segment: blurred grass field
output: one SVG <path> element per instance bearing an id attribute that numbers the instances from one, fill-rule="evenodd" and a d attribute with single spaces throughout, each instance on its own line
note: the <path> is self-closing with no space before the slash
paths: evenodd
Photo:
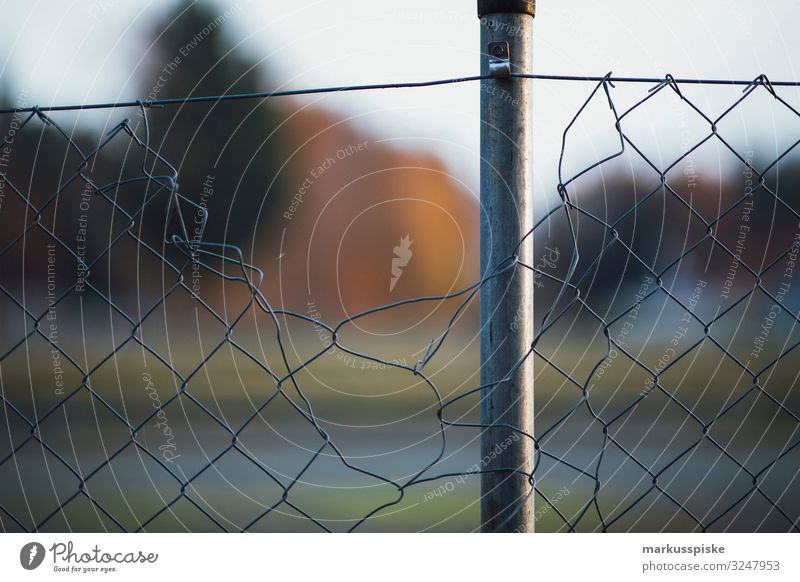
<path id="1" fill-rule="evenodd" d="M 287 487 L 287 499 L 331 530 L 344 531 L 379 506 L 388 505 L 358 528 L 364 531 L 471 531 L 479 528 L 479 475 L 422 482 L 402 489 L 345 465 L 308 419 L 309 404 L 317 422 L 351 465 L 401 484 L 445 474 L 467 472 L 479 461 L 479 429 L 451 426 L 443 430 L 436 413 L 441 403 L 478 385 L 477 346 L 470 336 L 458 336 L 423 369 L 440 394 L 413 372 L 356 358 L 335 348 L 294 376 L 303 396 L 287 381 L 281 394 L 266 369 L 279 370 L 273 345 L 261 344 L 273 360 L 255 361 L 228 343 L 192 375 L 207 351 L 191 350 L 192 340 L 181 340 L 171 362 L 187 383 L 151 355 L 132 343 L 92 372 L 89 383 L 96 398 L 84 386 L 51 411 L 71 390 L 56 395 L 47 342 L 33 341 L 0 364 L 3 395 L 14 407 L 4 406 L 0 446 L 1 505 L 29 528 L 47 518 L 42 531 L 136 530 L 146 521 L 145 531 L 210 531 L 248 529 L 255 531 L 315 531 L 322 529 L 289 505 L 279 503 Z M 599 356 L 562 346 L 547 358 L 590 389 L 585 393 L 541 357 L 536 357 L 536 429 L 542 451 L 537 469 L 537 530 L 562 531 L 579 517 L 581 529 L 687 531 L 698 527 L 674 503 L 678 500 L 706 522 L 752 489 L 752 477 L 800 438 L 796 421 L 752 387 L 752 381 L 704 346 L 663 374 L 660 384 L 687 405 L 695 419 L 657 388 L 628 410 L 648 385 L 648 373 L 622 356 L 611 359 L 600 376 L 595 369 Z M 760 528 L 781 530 L 784 520 L 755 492 L 717 521 L 715 527 L 746 531 L 764 521 Z M 785 510 L 799 513 L 796 449 L 777 461 L 762 481 Z M 762 387 L 791 410 L 797 409 L 791 360 L 763 378 Z M 443 409 L 443 417 L 450 422 L 476 423 L 479 419 L 477 393 Z M 410 363 L 419 360 L 423 342 L 385 342 L 380 349 Z M 20 416 L 43 419 L 35 433 L 50 450 L 29 439 L 10 460 L 8 454 L 32 433 Z M 291 367 L 321 346 L 294 341 Z M 64 386 L 80 387 L 84 379 L 77 370 L 64 366 Z M 656 472 L 672 498 L 652 489 L 652 478 L 638 462 Z M 640 354 L 641 361 L 656 360 L 665 347 L 653 344 Z M 592 504 L 595 472 L 603 485 L 597 499 L 603 519 Z M 138 428 L 135 439 L 152 457 L 130 444 L 131 434 L 122 418 Z M 99 505 L 94 507 L 79 491 L 80 474 L 86 481 L 85 490 Z M 704 432 L 703 427 L 745 393 L 744 397 Z M 11 532 L 20 528 L 5 514 L 2 527 Z M 631 511 L 622 510 L 644 495 Z M 181 498 L 181 481 L 188 483 Z"/>

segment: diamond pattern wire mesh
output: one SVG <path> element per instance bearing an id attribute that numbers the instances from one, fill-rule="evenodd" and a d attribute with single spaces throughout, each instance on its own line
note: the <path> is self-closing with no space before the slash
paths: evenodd
<path id="1" fill-rule="evenodd" d="M 124 121 L 110 132 L 93 151 L 83 151 L 66 130 L 39 109 L 24 117 L 16 135 L 38 122 L 57 132 L 75 161 L 72 174 L 47 198 L 33 202 L 25 187 L 2 174 L 7 206 L 11 198 L 24 205 L 24 225 L 7 223 L 8 210 L 0 217 L 5 231 L 0 260 L 22 252 L 21 270 L 2 265 L 0 291 L 19 325 L 4 324 L 0 369 L 4 449 L 0 449 L 0 475 L 9 494 L 0 497 L 0 521 L 4 531 L 70 530 L 69 507 L 95 516 L 93 529 L 148 531 L 166 514 L 194 515 L 176 529 L 236 531 L 260 529 L 272 513 L 286 512 L 322 531 L 358 529 L 398 507 L 408 492 L 480 473 L 479 463 L 462 472 L 442 470 L 448 434 L 482 427 L 451 411 L 490 388 L 478 386 L 445 398 L 424 369 L 439 353 L 452 327 L 487 280 L 509 269 L 533 269 L 537 281 L 536 330 L 532 353 L 536 372 L 535 487 L 537 529 L 562 531 L 679 530 L 798 530 L 798 402 L 794 394 L 800 341 L 787 341 L 779 350 L 754 360 L 740 356 L 756 334 L 746 333 L 728 341 L 719 334 L 742 306 L 758 296 L 774 305 L 772 313 L 798 323 L 786 289 L 778 292 L 767 280 L 793 263 L 798 247 L 795 241 L 762 266 L 750 265 L 719 231 L 721 223 L 755 198 L 771 200 L 780 214 L 800 223 L 791 188 L 777 190 L 765 178 L 800 142 L 760 169 L 728 143 L 718 124 L 756 92 L 765 92 L 800 119 L 800 114 L 776 92 L 765 77 L 759 77 L 720 115 L 713 119 L 682 94 L 680 84 L 669 76 L 630 108 L 618 112 L 610 76 L 600 81 L 564 133 L 557 191 L 563 203 L 538 221 L 532 232 L 537 248 L 548 248 L 557 218 L 571 243 L 569 269 L 559 275 L 546 265 L 525 265 L 512 256 L 470 287 L 453 294 L 418 298 L 376 308 L 330 325 L 311 315 L 272 308 L 265 296 L 263 272 L 232 245 L 202 240 L 209 213 L 178 191 L 178 172 Z M 426 383 L 437 401 L 437 453 L 401 481 L 374 471 L 343 452 L 319 420 L 298 376 L 331 349 L 404 372 Z M 456 301 L 451 320 L 414 366 L 351 349 L 339 338 L 343 329 L 361 318 L 417 302 Z M 393 489 L 394 495 L 343 526 L 320 519 L 295 495 L 307 474 L 323 457 L 335 459 L 343 469 Z M 708 133 L 665 167 L 654 162 L 625 130 L 627 118 L 664 92 L 671 92 L 706 122 Z M 670 183 L 669 173 L 709 141 L 727 149 L 754 178 L 755 186 L 708 215 Z M 670 282 L 670 274 L 710 244 L 752 278 L 753 284 L 714 314 L 706 314 Z M 265 412 L 280 405 L 301 421 L 316 440 L 292 475 L 279 474 L 241 442 L 244 432 Z M 224 350 L 243 360 L 270 389 L 235 423 L 193 392 L 192 381 L 208 373 L 211 359 Z M 200 360 L 186 370 L 175 366 L 168 347 L 142 331 L 176 295 L 188 299 L 220 330 Z M 583 178 L 600 172 L 623 154 L 635 153 L 659 178 L 657 184 L 611 219 L 591 211 L 580 196 Z M 154 397 L 151 409 L 137 414 L 101 390 L 97 380 L 123 350 L 134 348 L 174 381 L 175 393 Z M 144 438 L 147 427 L 178 407 L 200 415 L 213 429 L 204 459 L 188 472 L 177 469 Z M 675 254 L 655 265 L 625 233 L 624 222 L 659 196 L 674 203 L 669 220 L 688 219 L 700 225 Z M 65 348 L 50 326 L 49 315 L 80 293 L 83 317 L 105 313 L 128 332 L 114 336 L 114 349 L 97 362 Z M 615 120 L 620 150 L 569 176 L 562 161 L 570 130 L 591 101 L 606 98 Z M 75 241 L 60 234 L 51 212 L 75 185 L 89 190 L 93 205 L 102 204 L 113 218 L 107 246 L 94 256 L 83 256 Z M 34 237 L 42 238 L 80 273 L 70 286 L 49 297 L 44 309 L 31 305 L 18 281 L 29 259 L 21 249 Z M 114 261 L 157 260 L 162 284 L 154 298 L 123 306 L 91 274 L 120 249 L 124 255 Z M 26 408 L 13 388 L 16 359 L 41 341 L 62 367 L 65 386 L 56 399 Z M 271 503 L 255 502 L 236 522 L 222 517 L 195 485 L 210 475 L 227 482 L 230 460 L 246 464 L 255 488 L 274 492 Z M 66 408 L 73 402 L 92 411 L 93 419 L 118 431 L 114 446 L 104 447 L 91 464 L 77 462 L 61 445 L 72 439 Z M 654 298 L 678 313 L 687 328 L 678 342 L 650 341 L 669 356 L 654 363 L 646 338 L 620 330 L 632 316 L 644 319 Z M 644 279 L 631 301 L 601 308 L 586 290 L 616 252 Z M 120 139 L 141 156 L 139 172 L 104 184 L 94 183 L 90 170 L 93 160 Z M 200 265 L 205 275 L 245 289 L 248 299 L 234 311 L 217 309 L 192 290 L 188 278 L 193 265 Z M 245 312 L 260 310 L 272 324 L 277 358 L 271 363 L 236 340 L 235 332 Z M 700 404 L 698 395 L 668 382 L 669 375 L 712 345 L 721 355 L 715 369 L 695 368 L 689 378 L 695 387 L 709 386 L 716 376 L 725 387 L 709 393 L 713 405 Z M 332 343 L 295 366 L 284 343 L 288 319 L 326 332 Z M 575 317 L 589 318 L 592 335 L 580 327 L 578 346 L 556 350 Z M 164 225 L 163 241 L 149 240 L 140 227 L 152 211 Z M 96 482 L 106 480 L 134 489 L 123 501 L 108 499 Z M 120 387 L 153 383 L 154 369 L 135 377 L 117 369 Z M 603 229 L 603 245 L 582 242 L 586 222 Z M 760 416 L 739 416 L 755 400 L 768 411 Z M 65 430 L 46 435 L 44 428 L 63 414 Z M 39 476 L 23 470 L 33 457 L 46 468 Z M 142 483 L 125 473 L 125 465 L 141 465 Z M 721 436 L 715 430 L 735 416 L 740 424 Z M 787 428 L 781 440 L 766 436 L 775 423 Z M 137 497 L 135 489 L 148 480 L 155 490 Z M 123 187 L 137 192 L 135 201 L 118 194 Z M 717 375 L 721 365 L 737 370 L 728 376 Z M 556 289 L 550 296 L 539 290 L 540 282 Z M 772 375 L 779 363 L 784 367 L 777 380 Z M 596 337 L 604 347 L 592 353 Z M 632 279 L 626 268 L 619 281 Z M 738 446 L 741 438 L 754 446 Z"/>

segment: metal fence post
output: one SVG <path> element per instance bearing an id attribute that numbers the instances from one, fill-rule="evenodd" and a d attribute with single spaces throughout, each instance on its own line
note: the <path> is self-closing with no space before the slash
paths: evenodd
<path id="1" fill-rule="evenodd" d="M 534 0 L 478 0 L 478 10 L 481 21 L 481 74 L 494 77 L 481 81 L 481 156 L 480 179 L 481 221 L 481 271 L 484 277 L 505 260 L 514 255 L 523 263 L 532 266 L 532 236 L 517 249 L 519 242 L 532 229 L 530 79 L 508 78 L 508 72 L 530 72 Z M 530 269 L 518 265 L 485 283 L 481 290 L 481 384 L 485 387 L 481 395 L 481 423 L 490 426 L 482 431 L 481 528 L 484 532 L 533 532 L 533 498 L 527 473 L 532 473 L 534 448 L 531 439 L 512 431 L 511 426 L 533 435 L 533 357 L 529 353 L 533 338 L 533 278 Z"/>

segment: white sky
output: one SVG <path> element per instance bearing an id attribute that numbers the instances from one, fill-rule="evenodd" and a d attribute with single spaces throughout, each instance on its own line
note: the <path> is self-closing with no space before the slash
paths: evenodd
<path id="1" fill-rule="evenodd" d="M 660 76 L 668 72 L 678 77 L 730 77 L 750 79 L 763 72 L 773 79 L 797 79 L 798 73 L 800 2 L 793 0 L 671 0 L 663 3 L 638 0 L 538 0 L 534 46 L 535 72 L 601 75 L 612 69 L 616 75 Z M 276 84 L 287 88 L 428 79 L 477 74 L 480 28 L 475 12 L 476 0 L 404 0 L 396 3 L 373 0 L 241 0 L 237 2 L 214 2 L 221 10 L 239 5 L 236 15 L 224 25 L 223 33 L 240 42 L 238 49 L 263 60 Z M 7 0 L 0 3 L 0 72 L 12 95 L 24 87 L 31 102 L 41 105 L 144 98 L 134 76 L 147 47 L 143 45 L 149 26 L 172 6 L 170 0 Z M 478 85 L 474 84 L 430 89 L 373 92 L 322 97 L 320 104 L 349 116 L 376 136 L 415 146 L 422 144 L 439 153 L 457 175 L 471 183 L 477 179 L 478 113 Z M 536 86 L 534 125 L 537 184 L 546 176 L 551 185 L 562 129 L 592 86 L 538 82 Z M 693 94 L 710 108 L 720 109 L 738 90 L 704 90 Z M 675 126 L 662 110 L 649 110 L 649 132 Z M 581 130 L 593 137 L 607 129 L 607 120 L 601 112 Z M 772 137 L 764 122 L 771 113 L 755 106 L 762 132 Z M 603 150 L 603 138 L 594 137 L 590 146 Z M 771 118 L 774 125 L 785 123 L 781 116 Z M 647 87 L 639 86 L 636 95 L 644 96 Z M 793 100 L 798 91 L 782 92 Z"/>

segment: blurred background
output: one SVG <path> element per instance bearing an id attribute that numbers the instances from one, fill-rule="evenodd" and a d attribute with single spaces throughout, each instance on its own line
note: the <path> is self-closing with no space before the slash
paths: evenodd
<path id="1" fill-rule="evenodd" d="M 0 195 L 0 389 L 0 523 L 3 529 L 197 531 L 317 531 L 305 511 L 331 530 L 346 530 L 371 511 L 390 503 L 361 529 L 385 531 L 469 531 L 478 528 L 479 477 L 436 479 L 399 492 L 392 482 L 470 470 L 478 460 L 479 430 L 440 426 L 439 403 L 479 385 L 477 301 L 459 307 L 465 297 L 416 303 L 371 314 L 381 304 L 457 292 L 478 280 L 479 84 L 169 106 L 47 113 L 57 126 L 29 114 L 3 114 Z M 584 82 L 536 81 L 534 120 L 536 250 L 537 436 L 552 455 L 539 463 L 538 529 L 694 530 L 700 522 L 731 531 L 796 529 L 800 515 L 798 470 L 797 321 L 800 298 L 790 279 L 800 226 L 798 89 L 757 87 L 742 100 L 744 87 L 689 85 L 649 92 L 653 85 L 621 83 L 610 89 L 618 115 L 649 98 L 623 118 L 630 143 L 622 154 L 573 180 L 582 170 L 618 152 L 619 136 L 607 95 Z M 337 0 L 291 2 L 127 1 L 56 2 L 4 3 L 0 33 L 0 108 L 50 106 L 449 78 L 476 74 L 480 50 L 474 2 L 410 0 L 399 5 Z M 797 3 L 540 2 L 534 26 L 536 73 L 673 77 L 793 80 L 800 39 L 788 28 L 800 13 Z M 290 310 L 308 319 L 264 312 L 237 267 L 208 256 L 201 265 L 167 242 L 179 231 L 226 257 L 234 245 L 262 275 L 256 286 L 273 310 Z M 446 410 L 445 417 L 468 423 L 478 420 L 478 397 L 474 393 Z M 332 346 L 329 326 L 362 313 L 336 334 L 341 345 L 402 367 L 388 366 Z M 141 182 L 141 176 L 174 173 L 183 204 L 176 206 L 159 180 Z M 279 378 L 316 354 L 321 355 L 296 375 L 291 397 L 275 391 Z M 447 341 L 424 368 L 430 383 L 410 372 L 448 328 Z M 302 411 L 309 407 L 339 449 L 333 451 Z M 683 406 L 647 384 L 653 375 L 654 369 Z M 690 297 L 694 314 L 713 325 L 714 343 L 684 307 Z M 566 182 L 573 210 L 562 213 L 557 184 Z M 653 490 L 648 467 L 665 478 L 667 493 Z M 598 479 L 605 485 L 596 510 L 586 511 Z M 567 277 L 584 303 L 558 294 Z M 562 317 L 545 331 L 541 322 L 550 307 Z M 614 423 L 610 448 L 598 419 Z M 630 356 L 610 345 L 607 335 L 623 343 Z M 100 195 L 86 184 L 112 185 Z M 766 479 L 754 493 L 753 474 Z M 176 288 L 176 264 L 186 286 Z M 126 422 L 137 428 L 137 448 Z"/>

